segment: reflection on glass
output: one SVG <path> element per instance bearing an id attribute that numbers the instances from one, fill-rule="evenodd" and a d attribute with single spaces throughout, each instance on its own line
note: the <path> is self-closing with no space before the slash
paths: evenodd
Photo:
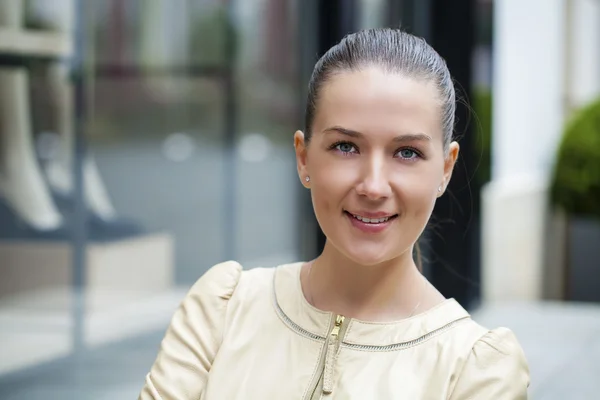
<path id="1" fill-rule="evenodd" d="M 295 129 L 302 129 L 299 125 L 301 106 L 298 102 L 299 87 L 297 81 L 298 67 L 295 11 L 297 6 L 295 1 L 269 0 L 238 2 L 234 11 L 236 16 L 236 34 L 239 46 L 236 62 L 236 94 L 239 113 L 238 128 L 239 135 L 238 146 L 237 215 L 239 216 L 237 234 L 237 258 L 247 266 L 271 266 L 277 263 L 296 259 L 299 251 L 297 218 L 299 187 L 296 173 L 292 137 Z"/>
<path id="2" fill-rule="evenodd" d="M 298 249 L 297 230 L 298 186 L 292 142 L 293 131 L 300 128 L 296 55 L 297 1 L 274 0 L 234 2 L 218 0 L 86 0 L 84 89 L 87 107 L 84 133 L 75 131 L 76 109 L 69 57 L 29 57 L 26 68 L 0 65 L 0 363 L 0 398 L 46 398 L 41 382 L 55 381 L 62 398 L 82 398 L 80 391 L 91 394 L 98 375 L 118 383 L 127 378 L 132 390 L 125 394 L 122 385 L 112 398 L 135 397 L 174 309 L 188 289 L 210 266 L 234 256 L 248 268 L 296 260 Z M 0 1 L 0 27 L 61 33 L 62 45 L 73 41 L 73 25 L 83 16 L 76 13 L 75 0 L 20 0 Z M 72 227 L 75 223 L 74 140 L 81 133 L 85 134 L 86 154 L 81 154 L 88 236 L 86 246 L 82 320 L 84 349 L 74 358 L 74 307 Z M 31 380 L 14 378 L 20 371 L 33 374 Z M 230 43 L 235 53 L 232 61 L 227 53 Z M 233 90 L 227 91 L 228 77 L 233 78 Z M 109 366 L 99 355 L 111 355 Z M 60 372 L 60 381 L 48 377 Z M 38 232 L 35 240 L 25 232 Z M 90 371 L 89 377 L 82 377 L 81 370 Z M 23 165 L 6 168 L 12 161 Z"/>
<path id="3" fill-rule="evenodd" d="M 72 221 L 58 202 L 56 193 L 48 182 L 48 171 L 39 159 L 38 149 L 49 149 L 48 135 L 37 139 L 38 124 L 32 117 L 37 98 L 36 87 L 41 80 L 53 90 L 50 95 L 56 95 L 56 100 L 61 100 L 61 88 L 68 87 L 68 81 L 60 74 L 41 72 L 46 71 L 58 72 L 61 68 L 60 62 L 46 60 L 63 53 L 68 46 L 68 36 L 42 35 L 42 40 L 32 40 L 32 28 L 41 29 L 37 13 L 27 13 L 24 2 L 20 0 L 0 1 L 0 117 L 0 376 L 69 354 L 72 348 L 71 331 L 71 299 L 69 290 L 72 252 L 69 235 Z M 61 105 L 45 114 L 57 121 L 61 121 Z M 51 26 L 55 31 L 65 27 L 65 19 L 57 18 Z M 51 157 L 51 151 L 46 151 L 42 156 Z M 68 20 L 68 11 L 60 15 Z M 40 60 L 41 54 L 47 55 L 45 60 Z"/>

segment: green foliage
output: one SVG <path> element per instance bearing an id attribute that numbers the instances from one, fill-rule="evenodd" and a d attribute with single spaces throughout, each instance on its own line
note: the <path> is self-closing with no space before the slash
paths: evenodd
<path id="1" fill-rule="evenodd" d="M 600 98 L 582 109 L 577 111 L 567 124 L 558 152 L 556 163 L 554 168 L 550 191 L 552 204 L 561 208 L 571 215 L 589 216 L 600 218 Z"/>
<path id="2" fill-rule="evenodd" d="M 227 65 L 230 60 L 227 59 L 232 55 L 227 53 L 228 45 L 230 46 L 230 51 L 235 54 L 238 40 L 235 26 L 232 24 L 227 14 L 227 9 L 222 6 L 206 11 L 193 20 L 192 27 L 190 50 L 193 58 L 191 63 L 195 65 L 214 66 L 221 65 Z M 228 40 L 233 41 L 228 44 Z"/>
<path id="3" fill-rule="evenodd" d="M 492 95 L 489 89 L 480 88 L 474 91 L 473 102 L 472 106 L 475 115 L 472 120 L 474 136 L 473 134 L 475 158 L 478 166 L 475 174 L 475 178 L 481 186 L 486 183 L 491 179 L 491 148 L 492 114 Z"/>

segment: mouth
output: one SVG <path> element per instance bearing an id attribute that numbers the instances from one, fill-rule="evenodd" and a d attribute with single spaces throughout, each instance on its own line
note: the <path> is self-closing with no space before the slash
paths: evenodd
<path id="1" fill-rule="evenodd" d="M 353 219 L 361 222 L 365 224 L 374 225 L 383 224 L 389 222 L 394 219 L 398 217 L 398 214 L 391 214 L 379 216 L 379 214 L 377 218 L 369 217 L 362 216 L 358 214 L 354 214 L 347 211 L 344 211 L 346 215 Z"/>

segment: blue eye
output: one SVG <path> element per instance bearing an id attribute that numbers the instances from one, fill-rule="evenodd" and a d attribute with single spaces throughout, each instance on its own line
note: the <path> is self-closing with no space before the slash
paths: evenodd
<path id="1" fill-rule="evenodd" d="M 346 142 L 342 142 L 334 144 L 333 148 L 341 152 L 347 154 L 353 153 L 357 152 L 355 146 L 350 143 Z"/>
<path id="2" fill-rule="evenodd" d="M 399 154 L 401 158 L 406 159 L 415 159 L 421 156 L 414 150 L 409 148 L 404 148 L 406 149 L 402 149 L 396 154 Z"/>

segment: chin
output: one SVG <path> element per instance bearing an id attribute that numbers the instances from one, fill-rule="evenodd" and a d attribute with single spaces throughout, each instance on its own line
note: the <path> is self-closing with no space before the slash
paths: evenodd
<path id="1" fill-rule="evenodd" d="M 366 242 L 362 244 L 349 244 L 348 246 L 344 246 L 343 252 L 345 256 L 357 264 L 365 266 L 375 266 L 401 256 L 395 250 L 393 253 L 389 251 L 389 247 L 374 243 L 367 244 Z"/>

